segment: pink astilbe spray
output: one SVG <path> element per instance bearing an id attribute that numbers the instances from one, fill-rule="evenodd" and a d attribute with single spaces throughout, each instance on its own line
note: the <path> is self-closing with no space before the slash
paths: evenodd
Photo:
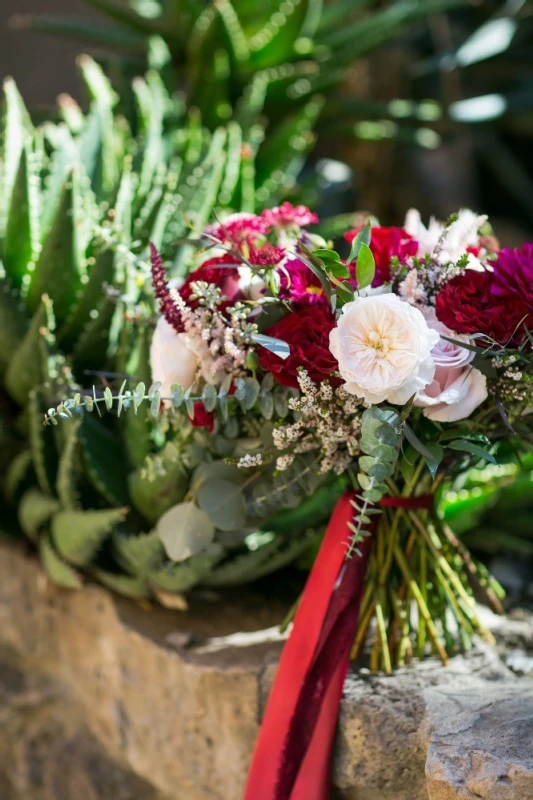
<path id="1" fill-rule="evenodd" d="M 159 300 L 160 313 L 173 328 L 178 333 L 182 333 L 185 329 L 180 311 L 177 307 L 170 290 L 168 284 L 162 258 L 154 244 L 150 242 L 150 251 L 152 282 L 155 297 Z"/>

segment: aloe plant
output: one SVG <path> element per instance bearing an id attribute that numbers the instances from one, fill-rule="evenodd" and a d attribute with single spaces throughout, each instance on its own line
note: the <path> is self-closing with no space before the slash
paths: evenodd
<path id="1" fill-rule="evenodd" d="M 405 32 L 411 24 L 453 7 L 464 5 L 469 0 L 401 0 L 385 5 L 377 0 L 273 0 L 261 4 L 252 0 L 153 0 L 147 3 L 136 0 L 84 0 L 103 15 L 100 23 L 64 18 L 51 14 L 16 17 L 17 26 L 72 37 L 98 49 L 101 59 L 111 56 L 114 67 L 121 55 L 123 72 L 138 71 L 145 62 L 157 63 L 170 89 L 185 91 L 188 104 L 201 108 L 206 123 L 212 129 L 233 119 L 247 131 L 260 112 L 265 145 L 256 164 L 260 202 L 268 202 L 271 191 L 270 177 L 274 170 L 288 170 L 278 151 L 290 143 L 305 156 L 307 142 L 318 132 L 328 136 L 366 136 L 364 126 L 357 123 L 367 119 L 394 120 L 399 138 L 427 146 L 437 146 L 438 134 L 424 135 L 426 115 L 408 112 L 392 103 L 381 103 L 340 91 L 355 63 Z M 337 156 L 337 147 L 328 154 Z"/>
<path id="2" fill-rule="evenodd" d="M 185 268 L 186 246 L 176 248 L 176 242 L 191 236 L 218 210 L 257 210 L 255 162 L 261 145 L 252 116 L 246 128 L 235 120 L 208 131 L 197 109 L 188 109 L 182 100 L 170 96 L 155 70 L 133 81 L 136 110 L 129 122 L 117 112 L 118 98 L 97 62 L 84 56 L 78 63 L 91 100 L 87 114 L 69 97 L 59 98 L 58 120 L 35 127 L 12 80 L 5 81 L 1 122 L 2 144 L 0 188 L 0 396 L 1 434 L 9 456 L 3 488 L 6 501 L 15 510 L 20 527 L 39 549 L 44 568 L 52 580 L 71 588 L 80 586 L 85 573 L 131 597 L 184 591 L 201 580 L 219 585 L 258 576 L 295 558 L 308 544 L 308 537 L 292 544 L 273 530 L 264 550 L 240 550 L 234 562 L 220 546 L 182 565 L 168 562 L 151 525 L 164 510 L 180 500 L 187 486 L 173 459 L 171 434 L 167 443 L 148 413 L 119 418 L 89 416 L 69 426 L 44 427 L 43 414 L 70 392 L 94 384 L 94 370 L 103 370 L 110 381 L 128 376 L 150 384 L 149 358 L 151 303 L 147 249 L 150 241 L 156 243 L 175 275 Z M 288 173 L 270 175 L 270 185 L 283 195 Z M 163 478 L 151 481 L 154 468 Z M 292 160 L 291 150 L 282 157 Z"/>

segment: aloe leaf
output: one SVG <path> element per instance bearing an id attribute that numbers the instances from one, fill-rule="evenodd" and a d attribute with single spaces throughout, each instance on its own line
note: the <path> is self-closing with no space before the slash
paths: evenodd
<path id="1" fill-rule="evenodd" d="M 47 494 L 53 495 L 56 482 L 58 460 L 53 430 L 43 425 L 43 412 L 46 407 L 44 401 L 42 389 L 37 388 L 31 390 L 29 394 L 28 410 L 29 428 L 29 438 L 32 460 L 38 483 L 42 491 Z"/>
<path id="2" fill-rule="evenodd" d="M 43 243 L 41 252 L 36 262 L 26 299 L 27 308 L 32 314 L 38 308 L 42 295 L 46 293 L 53 302 L 54 312 L 59 323 L 64 321 L 75 302 L 77 293 L 81 287 L 81 277 L 82 273 L 78 243 L 76 212 L 76 198 L 75 179 L 72 175 L 65 185 L 54 222 Z"/>
<path id="3" fill-rule="evenodd" d="M 40 383 L 44 378 L 43 365 L 41 351 L 41 329 L 45 327 L 47 319 L 44 305 L 41 304 L 33 317 L 29 328 L 15 350 L 9 362 L 5 376 L 5 385 L 9 393 L 20 405 L 24 405 L 32 388 Z"/>
<path id="4" fill-rule="evenodd" d="M 80 430 L 80 447 L 85 471 L 90 482 L 108 503 L 114 506 L 126 506 L 130 503 L 125 472 L 124 461 L 120 440 L 93 414 L 85 414 Z"/>
<path id="5" fill-rule="evenodd" d="M 68 510 L 60 511 L 54 516 L 51 526 L 51 538 L 60 556 L 70 563 L 76 566 L 85 566 L 89 564 L 100 548 L 103 542 L 115 527 L 125 519 L 125 509 L 105 509 L 103 510 Z"/>
<path id="6" fill-rule="evenodd" d="M 44 536 L 40 539 L 39 549 L 40 559 L 46 574 L 55 585 L 70 589 L 82 589 L 82 580 L 78 573 L 62 560 L 58 555 L 49 541 L 48 537 Z"/>
<path id="7" fill-rule="evenodd" d="M 0 278 L 0 376 L 9 363 L 24 337 L 28 327 L 28 322 L 24 311 L 24 307 L 18 293 L 6 278 Z"/>
<path id="8" fill-rule="evenodd" d="M 149 584 L 163 591 L 173 593 L 184 592 L 189 590 L 198 584 L 203 583 L 206 577 L 210 575 L 214 565 L 220 561 L 224 552 L 220 545 L 214 543 L 209 546 L 205 553 L 191 557 L 186 561 L 179 563 L 168 563 L 156 570 L 151 571 L 147 577 Z"/>
<path id="9" fill-rule="evenodd" d="M 165 558 L 163 546 L 157 532 L 153 531 L 147 534 L 131 535 L 126 535 L 117 531 L 112 535 L 112 544 L 114 553 L 117 560 L 124 569 L 133 576 L 145 576 L 149 573 L 158 569 L 162 564 Z"/>
<path id="10" fill-rule="evenodd" d="M 96 568 L 92 568 L 90 572 L 101 584 L 110 590 L 130 599 L 142 599 L 148 597 L 150 593 L 147 584 L 142 578 L 125 575 Z"/>
<path id="11" fill-rule="evenodd" d="M 22 497 L 18 509 L 18 521 L 23 532 L 33 541 L 37 541 L 42 528 L 59 509 L 59 504 L 57 500 L 43 493 L 36 488 L 30 488 Z"/>
<path id="12" fill-rule="evenodd" d="M 311 545 L 315 538 L 313 533 L 308 532 L 295 537 L 276 537 L 268 543 L 241 555 L 235 555 L 215 568 L 203 579 L 202 583 L 211 587 L 231 587 L 254 581 L 288 565 L 301 556 Z"/>
<path id="13" fill-rule="evenodd" d="M 2 121 L 3 125 L 2 178 L 2 186 L 0 200 L 0 239 L 4 236 L 8 213 L 10 208 L 13 188 L 19 167 L 19 163 L 24 146 L 32 127 L 29 116 L 21 96 L 14 82 L 10 77 L 3 81 L 4 102 L 5 108 Z"/>
<path id="14" fill-rule="evenodd" d="M 140 34 L 120 28 L 94 22 L 83 21 L 73 18 L 49 14 L 21 14 L 11 18 L 11 28 L 35 31 L 59 36 L 80 41 L 88 45 L 99 47 L 111 48 L 115 51 L 120 50 L 140 54 L 144 51 L 145 38 Z"/>
<path id="15" fill-rule="evenodd" d="M 35 156 L 28 141 L 22 150 L 18 169 L 13 187 L 6 226 L 5 237 L 3 245 L 3 260 L 6 274 L 16 288 L 20 289 L 29 267 L 35 260 L 39 247 L 39 198 L 38 177 Z"/>
<path id="16" fill-rule="evenodd" d="M 59 461 L 56 485 L 57 495 L 61 503 L 62 508 L 69 510 L 75 509 L 79 507 L 79 495 L 77 491 L 77 484 L 79 476 L 78 449 L 79 442 L 78 436 L 81 420 L 73 420 L 67 426 L 63 426 L 66 430 L 66 440 Z"/>

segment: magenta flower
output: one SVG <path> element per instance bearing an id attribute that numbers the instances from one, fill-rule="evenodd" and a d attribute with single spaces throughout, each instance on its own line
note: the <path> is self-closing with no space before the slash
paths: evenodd
<path id="1" fill-rule="evenodd" d="M 490 262 L 494 272 L 494 280 L 491 287 L 492 294 L 500 298 L 519 298 L 533 313 L 533 243 L 525 243 L 518 249 L 505 248 L 499 251 L 497 260 Z"/>
<path id="2" fill-rule="evenodd" d="M 271 209 L 264 210 L 261 219 L 270 227 L 278 228 L 293 227 L 303 227 L 307 225 L 317 223 L 319 220 L 318 216 L 303 205 L 295 206 L 286 201 L 279 206 Z"/>
<path id="3" fill-rule="evenodd" d="M 315 275 L 300 259 L 295 258 L 287 260 L 279 270 L 280 280 L 280 297 L 291 302 L 294 306 L 300 306 L 312 304 L 320 304 L 327 303 L 327 299 L 319 279 Z"/>

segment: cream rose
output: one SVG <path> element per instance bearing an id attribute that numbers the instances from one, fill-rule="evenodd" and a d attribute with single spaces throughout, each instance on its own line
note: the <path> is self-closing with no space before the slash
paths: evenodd
<path id="1" fill-rule="evenodd" d="M 430 328 L 420 311 L 393 294 L 384 294 L 376 296 L 361 297 L 345 305 L 337 326 L 330 334 L 330 350 L 338 361 L 340 373 L 345 382 L 345 390 L 372 404 L 388 401 L 401 406 L 433 380 L 436 367 L 430 353 L 439 340 L 438 332 Z"/>
<path id="2" fill-rule="evenodd" d="M 158 321 L 152 340 L 150 352 L 150 359 L 153 382 L 161 382 L 160 393 L 169 396 L 172 384 L 178 384 L 186 391 L 193 383 L 199 367 L 199 360 L 193 348 L 189 338 L 186 333 L 177 333 L 162 316 Z"/>
<path id="3" fill-rule="evenodd" d="M 429 326 L 441 335 L 431 354 L 436 366 L 434 378 L 432 382 L 416 395 L 415 405 L 424 408 L 424 415 L 432 420 L 442 422 L 454 422 L 468 417 L 487 397 L 486 377 L 477 369 L 470 367 L 474 352 L 445 340 L 444 336 L 469 343 L 469 338 L 453 332 L 435 318 L 435 311 L 427 311 L 426 318 Z"/>

